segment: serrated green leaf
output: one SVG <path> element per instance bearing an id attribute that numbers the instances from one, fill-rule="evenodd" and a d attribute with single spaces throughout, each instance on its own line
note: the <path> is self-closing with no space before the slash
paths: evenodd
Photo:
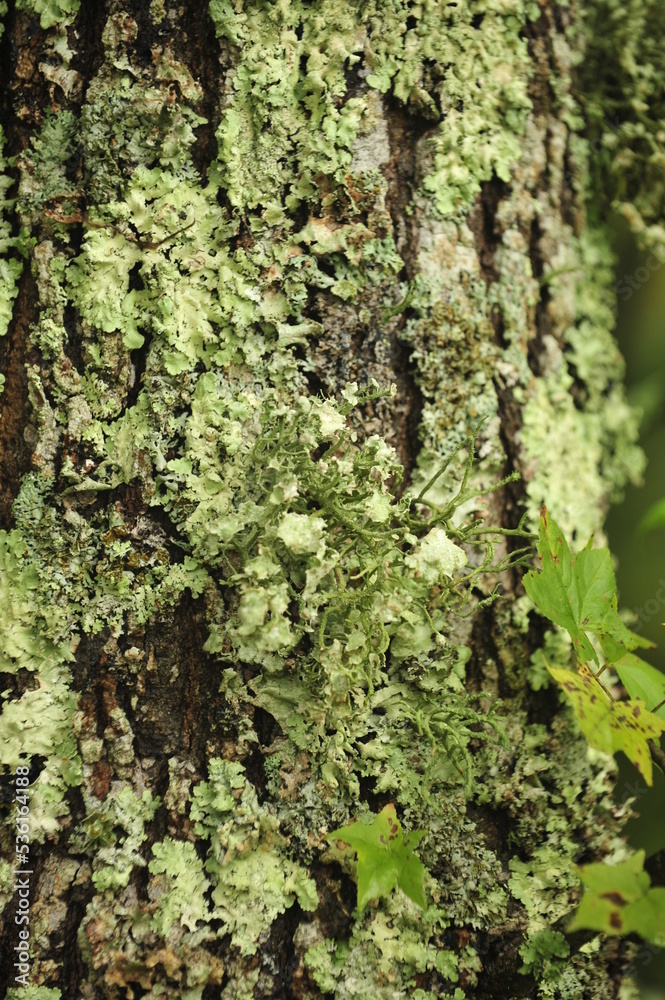
<path id="1" fill-rule="evenodd" d="M 661 946 L 665 941 L 665 888 L 650 888 L 650 877 L 643 869 L 645 853 L 640 851 L 628 859 L 616 865 L 599 863 L 580 867 L 578 873 L 587 890 L 568 930 L 588 929 L 600 931 L 613 935 L 639 934 L 643 938 Z"/>
<path id="2" fill-rule="evenodd" d="M 639 698 L 643 700 L 649 710 L 660 717 L 665 719 L 665 704 L 661 704 L 665 699 L 665 675 L 633 653 L 628 653 L 623 657 L 612 664 L 629 695 L 633 698 Z"/>
<path id="3" fill-rule="evenodd" d="M 390 803 L 379 813 L 371 824 L 355 823 L 334 831 L 329 835 L 328 840 L 339 839 L 353 847 L 358 856 L 358 907 L 362 910 L 371 899 L 387 895 L 398 887 L 421 908 L 427 907 L 423 886 L 426 871 L 424 866 L 415 854 L 413 849 L 425 835 L 425 831 L 415 831 L 405 836 L 397 819 L 394 805 Z"/>
<path id="4" fill-rule="evenodd" d="M 652 646 L 649 641 L 630 631 L 620 619 L 617 608 L 616 583 L 609 549 L 590 549 L 591 540 L 585 549 L 573 556 L 562 532 L 543 506 L 541 511 L 538 550 L 542 563 L 541 572 L 531 571 L 524 577 L 525 589 L 542 614 L 569 632 L 580 662 L 599 661 L 588 634 L 598 635 L 607 662 L 613 662 L 632 649 Z"/>
<path id="5" fill-rule="evenodd" d="M 639 770 L 648 785 L 652 785 L 652 762 L 647 740 L 658 740 L 665 727 L 665 721 L 647 710 L 643 701 L 636 699 L 623 702 L 612 701 L 587 666 L 581 665 L 578 672 L 548 667 L 549 672 L 563 688 L 573 707 L 578 721 L 591 746 L 604 752 L 612 754 L 619 750 L 623 751 Z"/>

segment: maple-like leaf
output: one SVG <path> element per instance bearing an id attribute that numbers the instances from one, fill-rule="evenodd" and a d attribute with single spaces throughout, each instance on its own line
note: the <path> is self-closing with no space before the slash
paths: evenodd
<path id="1" fill-rule="evenodd" d="M 652 785 L 652 760 L 647 740 L 658 740 L 665 729 L 665 721 L 647 710 L 643 701 L 638 698 L 620 702 L 612 700 L 588 667 L 581 664 L 579 672 L 548 667 L 550 674 L 561 686 L 572 704 L 579 723 L 591 746 L 610 754 L 621 749 L 642 774 L 647 784 Z"/>
<path id="2" fill-rule="evenodd" d="M 526 591 L 543 615 L 569 632 L 580 662 L 598 662 L 597 654 L 590 641 L 589 634 L 596 635 L 600 641 L 606 660 L 611 663 L 636 647 L 652 647 L 653 643 L 629 630 L 618 615 L 615 577 L 609 549 L 591 549 L 591 539 L 585 549 L 573 556 L 562 532 L 543 504 L 541 509 L 538 550 L 543 570 L 527 572 L 523 580 Z"/>
<path id="3" fill-rule="evenodd" d="M 586 890 L 579 907 L 568 930 L 589 929 L 616 935 L 625 935 L 633 932 L 661 947 L 665 941 L 665 887 L 651 888 L 649 874 L 643 870 L 645 851 L 638 851 L 635 855 L 616 865 L 601 863 L 586 865 L 577 869 Z"/>
<path id="4" fill-rule="evenodd" d="M 633 653 L 627 653 L 611 665 L 632 698 L 641 698 L 650 710 L 665 719 L 665 675 L 660 671 L 644 661 Z"/>
<path id="5" fill-rule="evenodd" d="M 398 887 L 412 900 L 423 909 L 427 906 L 423 886 L 426 870 L 412 849 L 425 837 L 425 831 L 415 831 L 405 836 L 396 815 L 395 807 L 391 802 L 376 816 L 371 824 L 357 822 L 336 830 L 329 835 L 328 840 L 338 839 L 351 846 L 356 852 L 358 860 L 358 906 L 361 911 L 371 899 L 387 895 Z"/>

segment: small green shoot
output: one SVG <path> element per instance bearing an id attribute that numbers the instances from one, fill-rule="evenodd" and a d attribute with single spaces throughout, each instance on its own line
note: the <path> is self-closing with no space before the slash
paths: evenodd
<path id="1" fill-rule="evenodd" d="M 592 746 L 609 754 L 622 749 L 640 771 L 648 785 L 652 785 L 652 763 L 649 740 L 657 741 L 665 727 L 665 720 L 655 713 L 662 712 L 665 696 L 665 677 L 633 653 L 634 648 L 653 646 L 650 642 L 629 630 L 618 615 L 616 585 L 609 549 L 591 549 L 591 540 L 584 550 L 573 556 L 561 531 L 543 506 L 541 512 L 538 550 L 542 563 L 542 570 L 528 572 L 524 579 L 525 589 L 541 613 L 569 633 L 578 658 L 578 672 L 548 667 L 549 672 L 563 688 L 572 704 L 581 727 Z M 617 702 L 599 678 L 608 667 L 615 669 L 630 697 L 627 701 Z M 600 663 L 597 648 L 602 651 L 604 662 Z"/>
<path id="2" fill-rule="evenodd" d="M 371 899 L 386 896 L 398 887 L 417 905 L 425 910 L 427 904 L 423 886 L 426 870 L 412 849 L 425 837 L 425 831 L 417 831 L 404 835 L 400 824 L 396 817 L 395 806 L 390 802 L 375 818 L 370 825 L 357 822 L 334 831 L 328 836 L 328 840 L 338 839 L 351 846 L 356 852 L 358 859 L 358 908 L 362 911 Z"/>

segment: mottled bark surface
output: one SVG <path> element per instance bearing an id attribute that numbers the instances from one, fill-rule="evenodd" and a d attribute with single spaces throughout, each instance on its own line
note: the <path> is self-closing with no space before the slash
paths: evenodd
<path id="1" fill-rule="evenodd" d="M 566 664 L 571 654 L 562 637 L 548 632 L 521 590 L 519 566 L 452 584 L 482 562 L 484 540 L 463 528 L 477 517 L 501 528 L 534 527 L 543 500 L 569 536 L 585 542 L 621 485 L 641 472 L 633 419 L 621 389 L 622 363 L 613 340 L 612 256 L 605 233 L 586 218 L 587 146 L 581 135 L 573 66 L 585 45 L 575 5 L 387 0 L 358 3 L 215 0 L 207 7 L 161 0 L 25 0 L 9 4 L 2 44 L 5 177 L 2 372 L 0 592 L 4 705 L 0 741 L 7 782 L 0 981 L 14 988 L 13 774 L 28 762 L 31 783 L 30 983 L 45 990 L 10 997 L 377 998 L 631 997 L 627 944 L 564 930 L 581 892 L 572 864 L 620 855 L 625 809 L 612 804 L 613 761 L 589 752 L 548 683 L 544 662 Z M 427 831 L 419 853 L 428 870 L 426 912 L 397 892 L 356 913 L 353 854 L 327 841 L 328 832 L 392 802 L 405 829 Z M 433 527 L 462 484 L 471 434 L 481 423 L 465 503 Z M 497 535 L 494 567 L 524 542 Z M 450 465 L 419 505 L 414 499 L 454 452 Z M 520 478 L 474 500 L 513 472 Z"/>

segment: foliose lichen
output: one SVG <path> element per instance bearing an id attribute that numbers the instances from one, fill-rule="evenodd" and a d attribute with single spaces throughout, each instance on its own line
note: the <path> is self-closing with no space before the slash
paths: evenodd
<path id="1" fill-rule="evenodd" d="M 294 943 L 302 987 L 338 997 L 463 997 L 490 967 L 495 936 L 518 934 L 523 973 L 542 995 L 605 997 L 607 948 L 598 937 L 571 958 L 560 930 L 577 897 L 571 867 L 581 851 L 616 853 L 621 818 L 610 800 L 611 762 L 593 759 L 556 719 L 550 728 L 530 724 L 523 702 L 530 658 L 524 654 L 529 608 L 513 606 L 495 650 L 475 650 L 472 617 L 493 604 L 498 572 L 519 562 L 520 528 L 492 535 L 497 483 L 507 485 L 508 459 L 525 469 L 527 518 L 545 497 L 562 527 L 586 535 L 601 524 L 603 503 L 640 469 L 633 421 L 618 387 L 623 366 L 612 343 L 611 256 L 601 229 L 579 233 L 562 201 L 569 128 L 576 128 L 568 41 L 556 34 L 556 106 L 545 116 L 533 101 L 535 4 L 388 0 L 358 4 L 211 0 L 210 15 L 221 58 L 216 157 L 202 169 L 195 144 L 205 122 L 203 88 L 167 37 L 136 57 L 139 26 L 120 3 L 112 3 L 102 36 L 103 60 L 78 109 L 66 23 L 79 4 L 23 2 L 57 38 L 62 84 L 73 106 L 52 108 L 19 158 L 18 218 L 36 237 L 30 260 L 38 294 L 28 378 L 33 413 L 32 464 L 14 505 L 15 532 L 0 536 L 0 598 L 10 689 L 0 722 L 3 764 L 33 763 L 35 831 L 79 857 L 87 899 L 77 938 L 87 995 L 201 998 L 206 986 L 219 986 L 224 1000 L 271 994 L 271 930 L 297 915 Z M 213 661 L 224 707 L 214 721 L 203 774 L 181 754 L 168 759 L 168 790 L 158 797 L 149 781 L 155 758 L 139 751 L 143 700 L 157 670 L 150 648 L 139 648 L 154 617 L 195 599 L 205 611 L 204 653 Z M 395 802 L 406 828 L 428 830 L 422 847 L 431 904 L 422 914 L 398 893 L 359 915 L 349 896 L 350 861 L 327 843 L 327 832 L 368 811 L 370 798 Z M 420 451 L 407 489 L 390 429 L 402 402 L 389 390 L 389 339 L 400 333 L 421 394 Z M 411 200 L 397 227 L 387 206 L 394 196 L 395 110 L 417 122 Z M 106 698 L 101 726 L 72 679 L 78 647 L 96 650 L 95 669 L 126 695 Z M 580 463 L 574 478 L 554 474 L 550 449 L 554 430 L 559 451 Z M 175 6 L 154 0 L 149 19 L 157 27 L 179 20 Z M 350 377 L 357 341 L 374 345 L 361 378 Z M 18 279 L 18 247 L 2 229 L 9 278 Z M 558 663 L 568 652 L 552 638 L 545 649 Z M 537 657 L 529 676 L 536 693 L 544 678 Z M 40 959 L 36 973 L 50 983 L 55 972 Z M 522 422 L 502 433 L 513 406 Z M 492 815 L 509 815 L 510 837 Z M 84 812 L 67 790 L 79 786 Z"/>
<path id="2" fill-rule="evenodd" d="M 659 0 L 631 0 L 627 4 L 613 0 L 601 0 L 585 10 L 582 21 L 583 37 L 578 71 L 582 84 L 582 109 L 587 125 L 586 141 L 591 152 L 594 189 L 599 214 L 607 215 L 609 207 L 623 217 L 643 249 L 654 250 L 662 262 L 665 255 L 665 231 L 663 224 L 665 185 L 665 107 L 662 83 L 665 66 L 656 34 L 663 14 Z"/>

